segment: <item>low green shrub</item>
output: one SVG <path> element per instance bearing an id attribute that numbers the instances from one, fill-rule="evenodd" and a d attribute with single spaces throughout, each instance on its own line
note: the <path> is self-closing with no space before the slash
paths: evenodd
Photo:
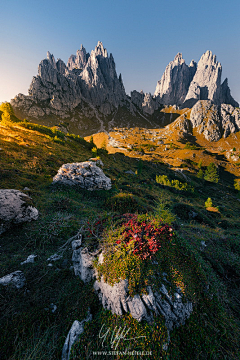
<path id="1" fill-rule="evenodd" d="M 234 182 L 234 187 L 235 189 L 240 191 L 240 179 L 235 179 Z"/>
<path id="2" fill-rule="evenodd" d="M 169 186 L 181 191 L 188 191 L 193 193 L 195 188 L 187 183 L 183 183 L 176 179 L 170 181 L 166 175 L 156 175 L 156 182 L 162 185 Z"/>
<path id="3" fill-rule="evenodd" d="M 207 168 L 204 174 L 204 179 L 211 182 L 218 183 L 219 181 L 218 169 L 217 168 L 215 164 L 214 163 L 210 163 L 207 167 Z"/>
<path id="4" fill-rule="evenodd" d="M 208 198 L 206 202 L 205 203 L 205 207 L 208 208 L 213 206 L 213 204 L 211 198 Z"/>

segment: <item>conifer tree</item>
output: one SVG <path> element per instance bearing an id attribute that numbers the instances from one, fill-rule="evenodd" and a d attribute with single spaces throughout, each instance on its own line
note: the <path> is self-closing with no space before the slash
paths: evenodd
<path id="1" fill-rule="evenodd" d="M 207 168 L 204 175 L 204 179 L 211 182 L 218 183 L 219 181 L 219 177 L 217 168 L 215 164 L 214 163 L 210 163 L 207 167 Z"/>

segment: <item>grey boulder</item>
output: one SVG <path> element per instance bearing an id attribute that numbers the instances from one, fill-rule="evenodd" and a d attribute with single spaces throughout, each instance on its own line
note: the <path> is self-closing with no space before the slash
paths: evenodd
<path id="1" fill-rule="evenodd" d="M 66 185 L 75 186 L 92 191 L 93 190 L 98 190 L 102 189 L 107 190 L 111 189 L 111 179 L 106 176 L 103 172 L 102 169 L 97 166 L 94 162 L 90 161 L 85 162 L 64 164 L 58 171 L 57 175 L 53 179 L 53 183 L 60 183 Z"/>
<path id="2" fill-rule="evenodd" d="M 0 279 L 0 285 L 6 286 L 11 285 L 12 285 L 18 289 L 23 288 L 26 282 L 26 279 L 23 272 L 19 270 L 5 276 L 1 278 Z"/>
<path id="3" fill-rule="evenodd" d="M 18 190 L 12 189 L 1 189 L 0 192 L 0 234 L 7 230 L 10 226 L 14 224 L 16 225 L 33 220 L 37 220 L 38 216 L 38 210 L 32 206 L 32 202 L 30 197 L 23 193 Z"/>

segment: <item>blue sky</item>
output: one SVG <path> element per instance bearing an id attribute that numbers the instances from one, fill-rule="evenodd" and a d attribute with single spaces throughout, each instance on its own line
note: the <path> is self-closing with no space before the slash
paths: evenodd
<path id="1" fill-rule="evenodd" d="M 240 0 L 203 0 L 199 1 L 187 0 L 97 0 L 70 0 L 66 1 L 44 0 L 35 1 L 31 0 L 2 0 L 0 10 L 1 19 L 0 34 L 0 101 L 8 101 L 19 93 L 27 93 L 33 75 L 37 75 L 37 68 L 40 61 L 46 57 L 47 50 L 53 53 L 56 59 L 60 58 L 66 62 L 71 54 L 75 54 L 82 43 L 89 53 L 96 45 L 98 40 L 102 41 L 105 48 L 112 53 L 116 63 L 117 73 L 122 73 L 124 85 L 127 93 L 134 89 L 154 93 L 157 82 L 161 77 L 168 63 L 173 60 L 177 52 L 181 52 L 188 65 L 193 58 L 197 62 L 206 50 L 211 50 L 222 64 L 223 70 L 222 82 L 227 76 L 232 94 L 236 100 L 240 103 L 240 23 L 239 19 L 240 7 Z"/>

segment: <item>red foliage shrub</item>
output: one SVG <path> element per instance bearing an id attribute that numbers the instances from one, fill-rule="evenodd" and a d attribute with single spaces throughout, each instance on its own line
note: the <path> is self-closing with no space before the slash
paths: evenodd
<path id="1" fill-rule="evenodd" d="M 117 240 L 118 245 L 119 243 L 124 242 L 126 246 L 131 242 L 134 241 L 134 248 L 133 253 L 143 259 L 143 260 L 155 254 L 161 247 L 164 243 L 171 242 L 173 235 L 173 230 L 170 226 L 166 224 L 162 224 L 162 226 L 156 226 L 153 221 L 143 221 L 139 220 L 138 215 L 134 214 L 126 214 L 125 217 L 127 221 L 122 225 L 124 229 L 122 233 L 121 240 Z"/>

